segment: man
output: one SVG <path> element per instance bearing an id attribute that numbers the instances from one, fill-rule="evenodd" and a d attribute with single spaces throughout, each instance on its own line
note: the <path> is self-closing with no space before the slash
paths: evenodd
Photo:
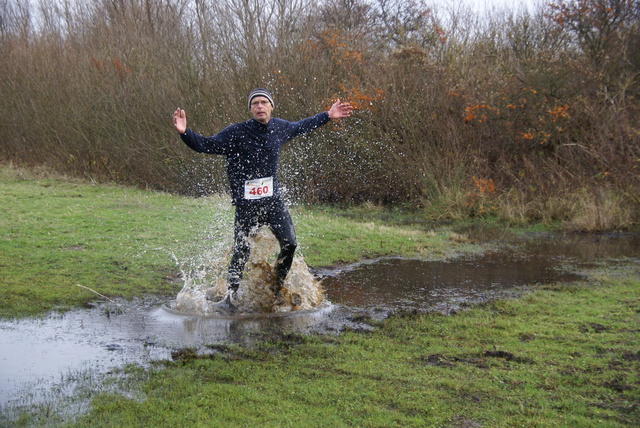
<path id="1" fill-rule="evenodd" d="M 237 292 L 250 249 L 247 239 L 251 232 L 264 225 L 269 226 L 280 244 L 280 252 L 275 266 L 276 280 L 272 288 L 276 304 L 282 303 L 281 289 L 292 264 L 297 242 L 291 217 L 285 205 L 277 177 L 278 160 L 281 148 L 289 140 L 299 135 L 310 131 L 332 120 L 350 117 L 352 110 L 351 105 L 338 100 L 326 111 L 296 122 L 292 122 L 270 117 L 275 106 L 271 93 L 264 88 L 257 88 L 248 95 L 248 106 L 253 119 L 229 126 L 211 137 L 204 137 L 187 128 L 185 111 L 179 108 L 174 112 L 174 127 L 188 147 L 198 152 L 222 155 L 226 156 L 226 168 L 231 190 L 232 203 L 236 206 L 234 225 L 234 245 L 232 258 L 228 270 L 228 291 L 222 303 L 226 306 L 233 308 L 232 300 L 237 299 Z"/>

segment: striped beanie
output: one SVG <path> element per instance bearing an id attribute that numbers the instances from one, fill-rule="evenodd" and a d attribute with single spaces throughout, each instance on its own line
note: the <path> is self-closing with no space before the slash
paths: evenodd
<path id="1" fill-rule="evenodd" d="M 276 107 L 275 106 L 272 95 L 271 94 L 268 90 L 261 88 L 257 88 L 250 92 L 250 93 L 248 97 L 248 105 L 250 110 L 251 108 L 251 102 L 253 98 L 260 96 L 266 97 L 269 101 L 271 103 L 272 107 Z"/>

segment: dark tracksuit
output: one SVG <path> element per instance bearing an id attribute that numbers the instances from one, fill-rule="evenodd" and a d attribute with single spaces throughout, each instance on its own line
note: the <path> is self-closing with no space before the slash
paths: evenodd
<path id="1" fill-rule="evenodd" d="M 230 184 L 232 201 L 236 208 L 234 226 L 234 247 L 232 259 L 229 268 L 229 287 L 234 289 L 238 287 L 250 250 L 246 239 L 251 231 L 263 225 L 268 225 L 280 244 L 280 253 L 276 267 L 279 284 L 283 282 L 290 269 L 297 244 L 294 227 L 289 213 L 284 203 L 278 182 L 277 174 L 278 160 L 281 148 L 288 140 L 312 130 L 330 121 L 327 111 L 296 122 L 291 122 L 273 117 L 266 125 L 252 119 L 229 126 L 211 137 L 204 137 L 188 129 L 180 138 L 192 149 L 198 152 L 224 155 L 228 179 Z M 261 197 L 263 187 L 259 187 L 257 194 L 253 191 L 255 199 L 248 199 L 246 181 L 272 177 L 271 190 L 273 196 Z"/>

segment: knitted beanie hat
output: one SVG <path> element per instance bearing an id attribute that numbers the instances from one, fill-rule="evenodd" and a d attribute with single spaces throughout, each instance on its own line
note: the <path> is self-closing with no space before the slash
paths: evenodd
<path id="1" fill-rule="evenodd" d="M 251 108 L 251 102 L 253 98 L 260 96 L 266 97 L 269 101 L 271 103 L 272 107 L 276 107 L 275 106 L 272 95 L 271 94 L 268 90 L 261 88 L 257 88 L 250 92 L 250 93 L 248 97 L 248 105 L 250 110 Z"/>

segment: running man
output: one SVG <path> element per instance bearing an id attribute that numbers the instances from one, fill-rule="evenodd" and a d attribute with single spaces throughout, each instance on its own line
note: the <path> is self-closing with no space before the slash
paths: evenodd
<path id="1" fill-rule="evenodd" d="M 280 252 L 275 266 L 276 280 L 272 287 L 276 304 L 282 303 L 281 290 L 285 279 L 291 267 L 297 244 L 293 222 L 284 202 L 277 176 L 279 154 L 283 145 L 292 138 L 313 130 L 330 121 L 348 117 L 352 114 L 352 105 L 338 100 L 328 110 L 297 122 L 293 122 L 271 117 L 275 105 L 271 93 L 264 88 L 257 88 L 249 93 L 248 106 L 253 119 L 231 125 L 211 137 L 204 137 L 187 128 L 186 112 L 179 107 L 174 113 L 174 127 L 186 145 L 197 152 L 224 155 L 227 174 L 230 185 L 232 202 L 235 207 L 233 255 L 228 268 L 228 291 L 222 303 L 232 308 L 232 300 L 237 300 L 237 293 L 250 250 L 247 238 L 252 232 L 265 225 L 269 227 L 279 242 Z"/>

